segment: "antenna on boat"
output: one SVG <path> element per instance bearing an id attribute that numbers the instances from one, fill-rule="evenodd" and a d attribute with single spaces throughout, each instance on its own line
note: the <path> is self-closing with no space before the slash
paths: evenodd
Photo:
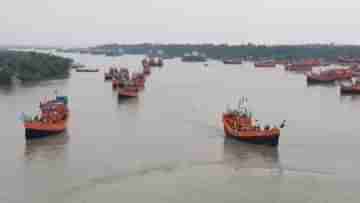
<path id="1" fill-rule="evenodd" d="M 281 122 L 280 128 L 284 128 L 286 123 L 286 120 L 283 120 L 282 124 Z"/>

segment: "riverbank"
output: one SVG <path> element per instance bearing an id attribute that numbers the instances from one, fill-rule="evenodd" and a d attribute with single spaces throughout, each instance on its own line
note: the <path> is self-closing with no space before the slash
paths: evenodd
<path id="1" fill-rule="evenodd" d="M 69 75 L 69 71 L 71 67 L 72 61 L 71 59 L 42 53 L 30 52 L 14 51 L 2 50 L 0 53 L 0 84 L 10 84 L 16 79 L 24 82 L 58 78 L 65 78 Z"/>
<path id="2" fill-rule="evenodd" d="M 58 49 L 58 51 L 75 53 L 96 54 L 104 54 L 116 50 L 122 50 L 123 53 L 133 55 L 160 54 L 165 57 L 182 57 L 186 53 L 190 53 L 193 51 L 206 54 L 207 57 L 215 59 L 238 58 L 256 59 L 263 58 L 269 58 L 277 60 L 283 59 L 290 60 L 294 60 L 312 58 L 322 58 L 331 61 L 337 61 L 339 56 L 350 56 L 355 57 L 360 56 L 360 46 L 354 45 L 343 45 L 321 44 L 286 45 L 256 45 L 251 43 L 242 45 L 216 44 L 153 44 L 149 43 L 135 44 L 108 44 L 85 48 Z"/>

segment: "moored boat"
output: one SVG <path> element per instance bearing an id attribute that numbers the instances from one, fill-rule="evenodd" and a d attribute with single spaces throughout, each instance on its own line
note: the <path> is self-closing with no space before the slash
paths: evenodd
<path id="1" fill-rule="evenodd" d="M 347 80 L 352 78 L 353 74 L 351 69 L 334 69 L 330 70 L 322 71 L 318 73 L 311 72 L 306 74 L 308 84 L 309 83 L 329 83 L 333 82 L 337 80 Z"/>
<path id="2" fill-rule="evenodd" d="M 336 81 L 336 79 L 333 75 L 326 73 L 315 73 L 311 72 L 306 74 L 306 78 L 308 83 L 331 83 L 335 81 Z"/>
<path id="3" fill-rule="evenodd" d="M 262 60 L 256 61 L 254 64 L 255 68 L 275 68 L 276 66 L 276 64 L 274 60 L 270 59 L 264 59 Z"/>
<path id="4" fill-rule="evenodd" d="M 205 54 L 204 53 L 200 53 L 196 51 L 191 52 L 193 53 L 185 53 L 181 60 L 183 61 L 181 62 L 206 62 L 207 60 L 207 58 Z"/>
<path id="5" fill-rule="evenodd" d="M 320 66 L 321 66 L 321 61 L 317 59 L 308 59 L 300 62 L 297 62 L 286 65 L 285 69 L 289 71 L 312 71 L 313 67 Z"/>
<path id="6" fill-rule="evenodd" d="M 279 142 L 280 134 L 280 128 L 283 128 L 285 125 L 285 121 L 278 127 L 265 126 L 262 128 L 255 122 L 257 122 L 248 109 L 245 104 L 246 99 L 242 99 L 239 105 L 238 109 L 228 109 L 228 111 L 223 114 L 223 119 L 224 129 L 226 137 L 233 138 L 237 139 L 241 141 L 256 144 L 263 144 L 273 146 L 277 146 Z"/>
<path id="7" fill-rule="evenodd" d="M 272 60 L 268 60 L 266 61 L 259 61 L 254 64 L 255 67 L 258 68 L 272 68 L 276 67 L 276 63 Z"/>
<path id="8" fill-rule="evenodd" d="M 360 58 L 345 56 L 339 56 L 338 58 L 338 62 L 344 64 L 355 64 L 360 63 Z"/>
<path id="9" fill-rule="evenodd" d="M 289 61 L 285 59 L 283 60 L 278 59 L 280 60 L 275 60 L 275 63 L 279 65 L 284 65 L 285 66 L 289 64 Z"/>
<path id="10" fill-rule="evenodd" d="M 160 57 L 149 57 L 142 60 L 142 62 L 143 66 L 146 67 L 144 66 L 157 67 L 162 67 L 163 65 L 163 59 Z"/>
<path id="11" fill-rule="evenodd" d="M 33 118 L 25 115 L 23 115 L 23 119 L 25 131 L 25 135 L 26 139 L 39 138 L 58 134 L 65 131 L 67 126 L 67 122 L 69 117 L 68 100 L 68 96 L 58 96 L 53 100 L 40 103 L 40 109 L 41 113 Z"/>
<path id="12" fill-rule="evenodd" d="M 224 65 L 225 64 L 234 65 L 238 64 L 242 64 L 242 59 L 236 58 L 232 59 L 227 59 L 223 60 Z"/>
<path id="13" fill-rule="evenodd" d="M 74 64 L 72 64 L 72 68 L 74 69 L 83 68 L 85 67 L 85 65 L 78 63 Z"/>
<path id="14" fill-rule="evenodd" d="M 76 69 L 76 72 L 99 72 L 99 69 L 95 68 L 96 69 L 86 68 L 80 68 Z"/>

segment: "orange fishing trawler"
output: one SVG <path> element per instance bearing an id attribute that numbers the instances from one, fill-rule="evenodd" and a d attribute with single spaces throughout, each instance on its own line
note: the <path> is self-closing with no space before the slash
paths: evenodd
<path id="1" fill-rule="evenodd" d="M 246 106 L 247 99 L 243 98 L 239 103 L 238 109 L 228 109 L 227 112 L 223 113 L 223 119 L 224 129 L 226 137 L 234 138 L 239 140 L 245 142 L 256 144 L 262 144 L 266 145 L 277 146 L 279 142 L 280 134 L 280 128 L 283 128 L 285 125 L 285 120 L 281 123 L 279 127 L 273 126 L 275 127 L 266 126 L 262 127 L 255 122 L 257 122 L 250 112 Z"/>
<path id="2" fill-rule="evenodd" d="M 62 132 L 66 130 L 68 118 L 69 118 L 68 100 L 68 96 L 57 96 L 54 100 L 44 102 L 40 102 L 40 114 L 33 117 L 27 116 L 23 113 L 23 119 L 25 130 L 25 135 L 26 139 L 40 138 L 57 134 Z"/>
<path id="3" fill-rule="evenodd" d="M 133 73 L 131 79 L 124 80 L 122 81 L 120 87 L 119 85 L 118 94 L 119 98 L 126 97 L 137 97 L 139 92 L 143 90 L 144 90 L 145 86 L 146 78 L 144 74 L 142 73 Z"/>

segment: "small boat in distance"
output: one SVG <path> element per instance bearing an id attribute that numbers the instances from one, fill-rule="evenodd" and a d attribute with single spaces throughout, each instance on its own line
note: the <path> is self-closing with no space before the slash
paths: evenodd
<path id="1" fill-rule="evenodd" d="M 189 54 L 190 53 L 185 53 L 181 60 L 183 61 L 181 62 L 206 62 L 207 60 L 206 55 L 204 54 L 199 53 L 195 51 L 193 51 L 193 52 Z"/>
<path id="2" fill-rule="evenodd" d="M 283 60 L 280 59 L 279 60 L 275 60 L 275 63 L 279 65 L 284 65 L 285 66 L 289 64 L 289 61 L 285 59 L 281 59 Z"/>
<path id="3" fill-rule="evenodd" d="M 256 68 L 272 68 L 276 67 L 276 63 L 272 60 L 268 60 L 266 61 L 261 61 L 257 62 L 254 64 Z"/>
<path id="4" fill-rule="evenodd" d="M 262 128 L 261 126 L 257 124 L 255 119 L 252 114 L 246 106 L 247 100 L 246 98 L 242 98 L 239 103 L 238 109 L 228 109 L 223 115 L 223 119 L 224 129 L 226 137 L 233 138 L 237 139 L 241 141 L 256 144 L 261 144 L 273 146 L 278 146 L 280 135 L 280 128 L 285 127 L 285 119 L 279 126 L 279 127 L 266 125 Z"/>
<path id="5" fill-rule="evenodd" d="M 356 57 L 344 56 L 339 56 L 337 60 L 338 60 L 339 63 L 346 64 L 355 64 L 360 63 L 360 58 Z"/>
<path id="6" fill-rule="evenodd" d="M 76 72 L 99 72 L 99 69 L 95 68 L 97 69 L 85 68 L 80 68 L 76 69 Z"/>
<path id="7" fill-rule="evenodd" d="M 79 63 L 75 63 L 74 65 L 73 63 L 71 67 L 74 69 L 83 68 L 86 66 L 84 65 Z"/>
<path id="8" fill-rule="evenodd" d="M 26 139 L 40 138 L 43 137 L 54 135 L 61 133 L 65 131 L 67 127 L 67 122 L 69 117 L 68 98 L 67 96 L 55 96 L 57 97 L 53 100 L 42 102 L 40 102 L 40 114 L 33 117 L 27 116 L 24 114 L 22 115 L 22 119 L 24 123 L 25 135 Z"/>
<path id="9" fill-rule="evenodd" d="M 242 59 L 236 58 L 232 59 L 227 59 L 223 60 L 223 63 L 226 64 L 230 64 L 234 65 L 238 64 L 242 64 Z"/>
<path id="10" fill-rule="evenodd" d="M 163 59 L 160 57 L 148 57 L 142 60 L 143 67 L 147 66 L 154 67 L 162 67 L 163 65 Z"/>

